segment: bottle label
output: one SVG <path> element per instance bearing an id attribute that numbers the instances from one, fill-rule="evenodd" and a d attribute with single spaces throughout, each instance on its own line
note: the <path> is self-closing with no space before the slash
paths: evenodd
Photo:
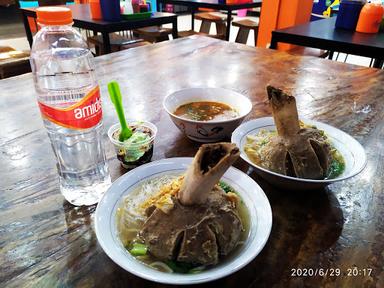
<path id="1" fill-rule="evenodd" d="M 102 117 L 102 109 L 100 95 L 100 91 L 99 86 L 96 86 L 83 98 L 78 102 L 68 107 L 64 108 L 59 108 L 50 106 L 39 102 L 40 112 L 41 110 L 42 117 L 56 124 L 67 128 L 79 130 L 83 129 L 87 129 L 95 126 L 101 121 Z"/>

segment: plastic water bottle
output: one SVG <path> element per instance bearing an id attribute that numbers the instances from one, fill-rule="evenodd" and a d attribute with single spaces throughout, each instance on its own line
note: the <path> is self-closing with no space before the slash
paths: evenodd
<path id="1" fill-rule="evenodd" d="M 95 75 L 93 57 L 81 35 L 71 27 L 73 22 L 71 10 L 65 7 L 39 7 L 37 11 L 37 20 L 42 29 L 35 36 L 31 54 L 31 63 L 40 111 L 52 145 L 57 161 L 61 192 L 68 201 L 76 206 L 96 204 L 111 184 L 111 182 L 103 146 L 103 139 L 102 111 L 99 87 Z"/>

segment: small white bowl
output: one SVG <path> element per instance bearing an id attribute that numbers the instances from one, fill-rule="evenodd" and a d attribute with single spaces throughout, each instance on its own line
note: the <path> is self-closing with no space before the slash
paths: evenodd
<path id="1" fill-rule="evenodd" d="M 178 91 L 171 94 L 166 97 L 163 102 L 163 106 L 177 127 L 189 138 L 195 141 L 204 143 L 211 142 L 216 142 L 230 136 L 233 131 L 239 126 L 244 119 L 252 110 L 252 103 L 247 97 L 234 91 L 221 88 L 191 88 Z M 174 112 L 179 106 L 196 101 L 210 101 L 223 103 L 228 105 L 235 109 L 239 112 L 239 116 L 233 119 L 217 121 L 198 121 L 186 119 L 175 115 Z"/>
<path id="2" fill-rule="evenodd" d="M 121 205 L 123 198 L 127 195 L 144 180 L 166 174 L 183 173 L 191 163 L 193 158 L 169 158 L 145 164 L 125 174 L 115 181 L 98 204 L 95 215 L 95 230 L 97 238 L 103 250 L 115 263 L 127 271 L 140 277 L 160 283 L 183 285 L 206 282 L 221 278 L 237 271 L 253 260 L 261 252 L 269 237 L 272 225 L 272 212 L 268 199 L 258 184 L 247 175 L 238 169 L 231 167 L 227 170 L 222 179 L 236 190 L 245 204 L 249 215 L 249 232 L 244 244 L 216 266 L 196 274 L 184 274 L 160 272 L 136 260 L 123 246 L 118 236 L 117 230 L 116 215 L 117 208 Z"/>
<path id="3" fill-rule="evenodd" d="M 273 185 L 283 189 L 294 190 L 307 190 L 323 188 L 328 185 L 335 182 L 345 180 L 359 174 L 365 167 L 367 159 L 364 149 L 358 141 L 346 133 L 336 128 L 326 124 L 312 120 L 305 119 L 301 119 L 305 124 L 314 125 L 319 129 L 325 131 L 328 137 L 334 146 L 343 156 L 345 163 L 345 169 L 343 173 L 337 177 L 332 179 L 318 180 L 298 178 L 287 176 L 274 172 L 268 170 L 252 162 L 244 151 L 244 146 L 246 143 L 246 136 L 257 134 L 261 129 L 270 130 L 276 130 L 273 118 L 271 116 L 262 118 L 254 119 L 244 123 L 235 130 L 232 135 L 232 142 L 236 144 L 240 149 L 241 153 L 241 158 L 248 162 L 251 166 L 255 168 L 255 172 Z"/>

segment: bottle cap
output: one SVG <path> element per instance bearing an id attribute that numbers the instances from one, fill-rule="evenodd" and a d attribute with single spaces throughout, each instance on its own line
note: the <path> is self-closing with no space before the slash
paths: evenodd
<path id="1" fill-rule="evenodd" d="M 45 7 L 40 7 L 36 9 L 37 18 L 37 22 L 40 24 L 47 25 L 67 25 L 72 23 L 73 21 L 72 16 L 72 12 L 69 8 L 65 7 L 53 6 L 52 7 L 48 6 L 43 6 Z"/>

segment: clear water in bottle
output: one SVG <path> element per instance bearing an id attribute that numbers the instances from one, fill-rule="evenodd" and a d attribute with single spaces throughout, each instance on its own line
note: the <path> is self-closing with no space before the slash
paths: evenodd
<path id="1" fill-rule="evenodd" d="M 93 57 L 81 35 L 66 22 L 60 22 L 60 25 L 51 25 L 46 23 L 36 35 L 34 41 L 31 54 L 31 63 L 39 105 L 45 126 L 47 130 L 57 162 L 61 192 L 68 201 L 75 205 L 91 205 L 98 202 L 111 183 L 107 162 L 103 147 L 103 130 L 100 94 L 96 78 Z M 44 22 L 43 16 L 39 19 L 39 13 L 37 13 L 39 23 Z"/>

